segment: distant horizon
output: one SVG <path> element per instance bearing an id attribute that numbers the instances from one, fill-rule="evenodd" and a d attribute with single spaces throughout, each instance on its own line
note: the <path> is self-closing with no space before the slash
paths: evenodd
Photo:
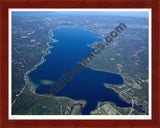
<path id="1" fill-rule="evenodd" d="M 95 16 L 93 15 L 100 16 L 118 16 L 135 17 L 144 18 L 148 18 L 149 14 L 149 12 L 147 11 L 13 11 L 12 14 L 16 16 L 31 16 L 35 15 L 38 16 L 43 15 L 44 17 L 44 15 L 49 17 L 52 16 L 56 15 L 57 17 L 57 15 L 64 16 L 73 16 L 71 15 L 76 16 L 74 15 L 83 16 Z"/>

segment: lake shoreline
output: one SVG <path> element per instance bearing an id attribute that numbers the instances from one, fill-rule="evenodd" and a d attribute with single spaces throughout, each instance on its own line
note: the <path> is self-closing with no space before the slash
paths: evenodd
<path id="1" fill-rule="evenodd" d="M 58 41 L 52 38 L 54 36 L 52 32 L 52 29 L 48 32 L 49 38 L 52 42 L 47 42 L 47 46 L 48 46 L 46 50 L 45 51 L 45 52 L 42 56 L 40 60 L 37 64 L 32 67 L 34 68 L 32 68 L 27 71 L 26 72 L 24 78 L 25 82 L 29 84 L 31 87 L 31 89 L 30 91 L 34 94 L 40 95 L 35 92 L 36 91 L 31 90 L 33 89 L 35 88 L 35 84 L 31 82 L 30 78 L 28 76 L 29 73 L 37 69 L 38 67 L 39 66 L 45 62 L 46 61 L 44 57 L 52 53 L 51 52 L 49 49 L 53 48 L 50 44 L 58 42 Z"/>

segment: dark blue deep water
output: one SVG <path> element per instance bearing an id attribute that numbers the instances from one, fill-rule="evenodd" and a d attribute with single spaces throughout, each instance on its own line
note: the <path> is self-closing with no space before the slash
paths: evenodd
<path id="1" fill-rule="evenodd" d="M 49 93 L 50 87 L 50 85 L 44 85 L 39 81 L 43 80 L 47 80 L 56 81 L 58 82 L 58 78 L 61 78 L 63 74 L 67 72 L 69 73 L 77 64 L 77 62 L 79 62 L 83 60 L 82 56 L 86 56 L 89 55 L 88 50 L 92 52 L 92 48 L 87 46 L 87 44 L 90 44 L 96 41 L 101 42 L 103 41 L 101 37 L 101 35 L 92 32 L 82 28 L 72 27 L 60 27 L 51 31 L 54 35 L 54 37 L 52 37 L 60 42 L 56 43 L 49 44 L 54 48 L 50 48 L 51 53 L 46 56 L 45 57 L 45 62 L 37 67 L 36 69 L 29 73 L 29 77 L 32 82 L 36 84 L 39 84 L 39 86 L 36 90 L 36 93 L 41 94 L 45 94 Z M 67 83 L 63 89 L 56 94 L 58 96 L 64 96 L 69 97 L 73 99 L 79 99 L 86 100 L 87 104 L 85 108 L 83 108 L 83 114 L 89 114 L 89 112 L 95 109 L 99 101 L 110 101 L 114 102 L 117 106 L 124 107 L 128 107 L 132 105 L 126 103 L 126 102 L 122 101 L 116 93 L 110 89 L 106 88 L 103 83 L 116 84 L 115 86 L 118 85 L 123 84 L 123 80 L 121 76 L 117 74 L 107 73 L 108 72 L 95 71 L 91 69 L 87 68 L 84 68 L 81 72 L 76 74 L 76 75 L 71 81 Z"/>

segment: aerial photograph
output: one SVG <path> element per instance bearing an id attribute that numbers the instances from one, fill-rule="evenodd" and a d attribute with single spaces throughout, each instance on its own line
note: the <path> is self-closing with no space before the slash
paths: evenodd
<path id="1" fill-rule="evenodd" d="M 88 9 L 74 9 L 28 10 L 13 10 L 10 10 L 10 70 L 10 111 L 12 116 L 17 115 L 38 115 L 43 116 L 54 115 L 67 115 L 72 118 L 73 115 L 90 116 L 104 116 L 114 115 L 121 116 L 125 115 L 130 116 L 138 115 L 139 116 L 150 115 L 150 102 L 149 97 L 150 93 L 150 72 L 149 74 L 150 65 L 149 61 L 150 59 L 149 26 L 149 11 L 114 10 Z"/>

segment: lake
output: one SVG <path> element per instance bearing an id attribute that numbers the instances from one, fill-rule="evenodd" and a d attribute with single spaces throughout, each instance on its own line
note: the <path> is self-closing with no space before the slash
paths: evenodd
<path id="1" fill-rule="evenodd" d="M 39 85 L 36 90 L 36 93 L 41 94 L 47 94 L 51 88 L 50 85 L 54 84 L 65 72 L 68 72 L 76 66 L 78 62 L 83 60 L 82 56 L 86 56 L 89 55 L 87 50 L 92 51 L 92 48 L 87 45 L 96 42 L 103 42 L 102 36 L 96 33 L 90 31 L 86 29 L 77 27 L 66 27 L 62 26 L 52 30 L 53 36 L 52 38 L 59 41 L 55 43 L 50 43 L 51 48 L 49 49 L 51 54 L 46 55 L 44 58 L 46 61 L 40 65 L 34 70 L 28 74 L 29 79 L 35 84 Z M 110 101 L 121 107 L 129 107 L 132 105 L 125 102 L 120 99 L 117 93 L 112 90 L 105 87 L 103 83 L 115 84 L 117 86 L 123 84 L 123 78 L 118 74 L 108 73 L 110 72 L 95 71 L 86 67 L 79 73 L 69 82 L 65 85 L 66 86 L 55 95 L 58 96 L 62 96 L 69 97 L 76 100 L 87 100 L 87 105 L 82 110 L 84 115 L 88 115 L 90 111 L 94 110 L 97 106 L 97 103 L 101 101 Z"/>

